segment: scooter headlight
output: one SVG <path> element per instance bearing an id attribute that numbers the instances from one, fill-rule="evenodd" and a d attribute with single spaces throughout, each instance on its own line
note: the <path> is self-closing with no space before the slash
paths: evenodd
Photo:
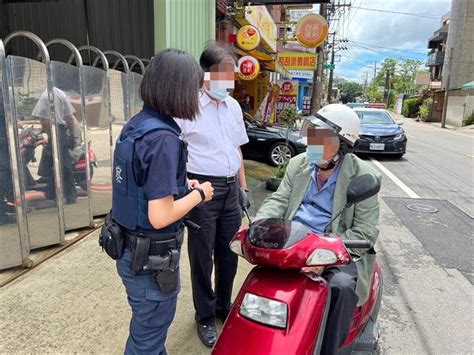
<path id="1" fill-rule="evenodd" d="M 285 303 L 269 299 L 249 293 L 246 293 L 240 308 L 240 314 L 245 317 L 257 322 L 283 329 L 286 328 L 287 320 L 287 306 Z"/>
<path id="2" fill-rule="evenodd" d="M 305 263 L 309 266 L 330 265 L 336 263 L 338 259 L 337 258 L 336 254 L 332 251 L 327 249 L 316 249 L 309 257 Z"/>

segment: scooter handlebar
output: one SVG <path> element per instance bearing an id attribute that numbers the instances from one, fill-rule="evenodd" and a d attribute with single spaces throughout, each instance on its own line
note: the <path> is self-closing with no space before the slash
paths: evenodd
<path id="1" fill-rule="evenodd" d="M 344 245 L 348 248 L 355 249 L 359 248 L 363 249 L 367 249 L 371 248 L 371 243 L 367 240 L 343 240 Z"/>

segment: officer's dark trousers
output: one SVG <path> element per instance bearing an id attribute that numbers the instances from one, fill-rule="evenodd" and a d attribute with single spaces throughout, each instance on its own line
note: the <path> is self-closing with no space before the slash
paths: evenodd
<path id="1" fill-rule="evenodd" d="M 329 268 L 324 272 L 323 277 L 328 280 L 331 291 L 330 307 L 321 352 L 322 355 L 328 355 L 337 354 L 340 348 L 346 339 L 348 334 L 355 309 L 358 301 L 358 297 L 355 292 L 357 277 L 357 270 L 356 263 L 352 263 L 340 268 Z"/>
<path id="2" fill-rule="evenodd" d="M 179 288 L 171 294 L 164 294 L 156 283 L 152 278 L 150 271 L 141 271 L 137 274 L 133 274 L 130 269 L 133 254 L 131 250 L 126 249 L 121 259 L 117 260 L 117 269 L 126 290 L 128 301 L 132 310 L 132 316 L 129 329 L 129 334 L 124 353 L 127 355 L 140 355 L 145 354 L 162 355 L 166 355 L 165 344 L 168 329 L 175 315 L 177 299 Z M 118 295 L 111 295 L 112 298 Z"/>
<path id="3" fill-rule="evenodd" d="M 229 310 L 230 306 L 233 282 L 236 273 L 238 258 L 229 248 L 229 242 L 240 227 L 241 221 L 241 209 L 239 203 L 239 188 L 237 183 L 227 184 L 219 184 L 213 183 L 214 191 L 213 199 L 194 208 L 189 215 L 190 219 L 201 226 L 201 230 L 198 232 L 188 229 L 188 250 L 191 268 L 191 276 L 194 306 L 196 311 L 195 319 L 200 322 L 205 322 L 213 318 L 217 312 Z M 215 293 L 212 287 L 211 276 L 214 263 L 215 267 Z"/>

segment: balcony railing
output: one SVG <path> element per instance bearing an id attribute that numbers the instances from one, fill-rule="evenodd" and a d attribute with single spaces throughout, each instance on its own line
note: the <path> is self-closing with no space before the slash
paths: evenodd
<path id="1" fill-rule="evenodd" d="M 437 51 L 439 52 L 434 52 L 428 55 L 426 66 L 430 67 L 431 66 L 438 66 L 443 64 L 444 62 L 445 52 L 443 52 Z"/>

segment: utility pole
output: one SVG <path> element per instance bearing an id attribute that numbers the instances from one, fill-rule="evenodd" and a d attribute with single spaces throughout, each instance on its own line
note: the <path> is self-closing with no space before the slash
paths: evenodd
<path id="1" fill-rule="evenodd" d="M 368 75 L 369 75 L 368 71 L 365 72 L 366 76 L 364 86 L 364 92 L 365 100 L 367 100 L 367 96 L 368 80 Z"/>
<path id="2" fill-rule="evenodd" d="M 329 76 L 327 99 L 328 103 L 332 103 L 332 94 L 333 78 L 335 58 L 335 42 L 336 32 L 333 33 L 332 47 L 331 49 L 332 53 L 331 60 L 331 64 Z"/>
<path id="3" fill-rule="evenodd" d="M 443 108 L 441 122 L 441 128 L 445 128 L 446 123 L 446 119 L 448 100 L 448 95 L 449 91 L 451 74 L 452 66 L 452 56 L 453 48 L 450 48 L 449 57 L 449 61 L 447 78 L 444 96 Z"/>
<path id="4" fill-rule="evenodd" d="M 389 95 L 389 88 L 390 74 L 391 76 L 390 70 L 387 70 L 386 72 L 384 90 L 384 98 L 383 100 L 386 105 L 386 107 L 388 107 Z"/>
<path id="5" fill-rule="evenodd" d="M 324 57 L 324 53 L 325 41 L 321 46 L 317 47 L 316 51 L 317 57 L 317 63 L 316 70 L 314 71 L 312 87 L 312 93 L 310 110 L 310 114 L 313 115 L 319 110 L 321 106 L 322 88 L 323 84 L 322 80 L 323 70 Z M 319 13 L 323 18 L 327 19 L 327 4 L 320 4 L 320 8 Z"/>
<path id="6" fill-rule="evenodd" d="M 373 86 L 373 102 L 375 102 L 376 85 L 376 81 L 377 67 L 377 61 L 374 61 L 374 69 Z"/>

